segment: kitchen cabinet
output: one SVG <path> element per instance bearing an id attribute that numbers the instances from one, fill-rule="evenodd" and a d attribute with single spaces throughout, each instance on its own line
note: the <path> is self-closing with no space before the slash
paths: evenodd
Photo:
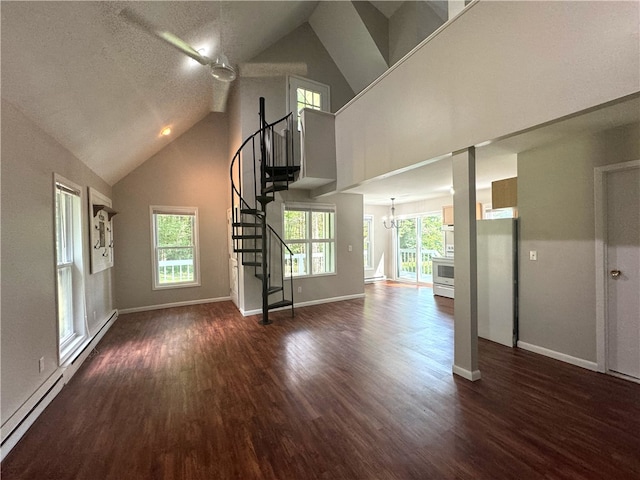
<path id="1" fill-rule="evenodd" d="M 514 177 L 492 182 L 492 209 L 506 208 L 511 207 L 517 207 L 517 177 Z"/>
<path id="2" fill-rule="evenodd" d="M 454 209 L 453 205 L 447 205 L 442 208 L 443 225 L 448 225 L 452 226 L 454 223 Z M 481 203 L 476 203 L 476 219 L 481 220 L 483 217 L 483 211 Z"/>

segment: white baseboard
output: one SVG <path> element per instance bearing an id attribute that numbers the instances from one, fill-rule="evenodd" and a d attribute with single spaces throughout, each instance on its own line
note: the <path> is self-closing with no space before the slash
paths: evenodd
<path id="1" fill-rule="evenodd" d="M 110 313 L 101 323 L 101 326 L 95 334 L 76 355 L 75 355 L 62 367 L 65 380 L 65 385 L 69 381 L 88 357 L 99 342 L 115 322 L 119 315 L 118 309 L 114 309 Z"/>
<path id="2" fill-rule="evenodd" d="M 118 311 L 122 314 L 156 310 L 177 307 L 194 305 L 227 301 L 231 300 L 230 295 L 225 297 L 212 298 L 186 301 L 169 303 L 163 304 L 129 308 L 121 309 Z"/>
<path id="3" fill-rule="evenodd" d="M 386 281 L 387 279 L 386 275 L 382 275 L 384 276 L 370 277 L 368 277 L 364 279 L 364 283 L 367 284 L 375 283 L 381 281 Z"/>
<path id="4" fill-rule="evenodd" d="M 516 347 L 539 354 L 577 366 L 594 371 L 598 371 L 598 367 L 597 363 L 568 355 L 560 352 L 555 351 L 542 347 L 524 342 L 518 341 Z"/>
<path id="5" fill-rule="evenodd" d="M 64 386 L 63 373 L 60 369 L 56 369 L 19 409 L 2 425 L 1 431 L 2 443 L 0 449 L 0 462 L 8 454 L 38 417 L 57 395 Z"/>
<path id="6" fill-rule="evenodd" d="M 10 418 L 3 424 L 0 430 L 2 441 L 0 449 L 0 462 L 9 453 L 39 416 L 69 381 L 112 325 L 118 319 L 118 310 L 112 310 L 103 320 L 102 325 L 98 331 L 72 359 L 63 366 L 57 368 L 45 381 Z"/>
<path id="7" fill-rule="evenodd" d="M 328 298 L 294 303 L 294 308 L 304 307 L 309 306 L 342 301 L 361 298 L 365 297 L 364 293 L 359 294 L 355 294 L 336 297 L 332 297 Z M 248 316 L 260 314 L 262 313 L 262 309 L 244 310 L 240 309 L 241 314 L 244 316 Z M 280 308 L 269 311 L 276 311 L 285 310 L 291 308 L 288 306 Z"/>
<path id="8" fill-rule="evenodd" d="M 471 381 L 476 381 L 481 379 L 481 373 L 479 370 L 471 371 L 463 368 L 453 364 L 452 369 L 453 374 L 455 374 L 464 378 Z"/>

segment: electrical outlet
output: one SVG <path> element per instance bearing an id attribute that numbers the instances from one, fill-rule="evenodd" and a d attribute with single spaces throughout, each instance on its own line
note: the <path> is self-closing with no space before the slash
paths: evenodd
<path id="1" fill-rule="evenodd" d="M 530 253 L 530 260 L 533 261 L 537 261 L 537 251 L 533 250 L 531 250 Z"/>
<path id="2" fill-rule="evenodd" d="M 39 373 L 42 373 L 44 370 L 45 366 L 44 357 L 41 357 L 39 360 Z"/>
<path id="3" fill-rule="evenodd" d="M 298 293 L 302 293 L 302 287 L 300 286 L 298 286 L 297 291 Z"/>
<path id="4" fill-rule="evenodd" d="M 352 252 L 352 245 L 348 245 L 348 251 L 351 252 Z"/>

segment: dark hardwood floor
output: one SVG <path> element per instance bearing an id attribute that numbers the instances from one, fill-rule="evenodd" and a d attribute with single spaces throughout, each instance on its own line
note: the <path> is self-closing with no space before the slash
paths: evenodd
<path id="1" fill-rule="evenodd" d="M 431 289 L 390 283 L 366 286 L 366 298 L 298 309 L 293 320 L 288 312 L 272 313 L 273 325 L 259 326 L 256 317 L 243 318 L 230 302 L 122 315 L 99 345 L 97 354 L 88 360 L 2 463 L 1 480 L 22 479 L 527 479 L 640 479 L 640 386 L 523 351 L 480 340 L 481 381 L 472 383 L 452 375 L 453 300 L 432 296 Z"/>

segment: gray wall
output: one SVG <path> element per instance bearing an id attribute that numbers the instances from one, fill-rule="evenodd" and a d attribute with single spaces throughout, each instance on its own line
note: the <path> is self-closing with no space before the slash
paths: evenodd
<path id="1" fill-rule="evenodd" d="M 353 98 L 354 93 L 344 77 L 308 23 L 305 23 L 253 58 L 251 62 L 264 63 L 272 62 L 276 63 L 301 62 L 307 64 L 307 74 L 302 76 L 330 86 L 331 90 L 331 112 L 335 112 Z M 269 77 L 268 79 L 277 83 L 280 93 L 278 97 L 273 99 L 267 98 L 267 112 L 273 114 L 273 120 L 280 112 L 285 115 L 286 76 L 280 77 Z M 266 78 L 256 79 L 259 83 Z M 257 101 L 253 110 L 257 111 Z M 257 125 L 257 116 L 254 124 Z"/>
<path id="2" fill-rule="evenodd" d="M 114 307 L 112 299 L 112 269 L 90 275 L 88 249 L 89 244 L 87 187 L 91 187 L 112 198 L 112 189 L 93 172 L 9 103 L 2 99 L 1 230 L 2 294 L 1 307 L 1 384 L 2 424 L 57 370 L 57 348 L 56 313 L 53 172 L 57 173 L 84 188 L 83 210 L 85 255 L 85 293 L 90 335 L 95 334 L 106 317 Z M 45 367 L 43 373 L 38 373 L 38 359 L 45 357 Z"/>
<path id="3" fill-rule="evenodd" d="M 119 309 L 126 309 L 225 297 L 229 297 L 229 276 L 228 272 L 226 211 L 230 204 L 229 181 L 229 153 L 227 120 L 224 114 L 212 113 L 120 181 L 113 188 L 114 208 L 120 212 L 115 218 L 114 232 L 116 249 L 115 258 L 116 302 Z M 182 206 L 198 207 L 201 286 L 152 291 L 152 256 L 149 205 Z"/>
<path id="4" fill-rule="evenodd" d="M 375 7 L 369 1 L 353 1 L 352 3 L 366 27 L 388 66 L 389 62 L 389 20 Z"/>
<path id="5" fill-rule="evenodd" d="M 363 216 L 362 195 L 338 194 L 315 199 L 309 198 L 306 191 L 298 190 L 290 190 L 278 193 L 276 201 L 269 204 L 267 212 L 268 222 L 281 237 L 283 236 L 283 204 L 289 202 L 330 204 L 336 206 L 336 274 L 332 275 L 294 279 L 294 303 L 308 302 L 364 293 L 364 271 L 362 254 L 363 248 L 363 239 L 362 220 Z M 242 308 L 246 313 L 261 309 L 261 282 L 253 276 L 253 267 L 245 269 L 243 297 L 244 301 Z M 285 284 L 286 297 L 289 298 L 289 285 L 288 280 Z M 302 292 L 298 293 L 297 288 L 302 288 Z M 352 250 L 347 249 L 351 244 Z"/>
<path id="6" fill-rule="evenodd" d="M 280 193 L 278 201 L 271 203 L 268 207 L 269 224 L 282 236 L 283 227 L 282 220 L 283 203 L 289 202 L 331 204 L 336 206 L 336 275 L 295 279 L 295 302 L 305 302 L 359 294 L 364 294 L 364 264 L 362 255 L 363 247 L 363 231 L 362 227 L 363 211 L 362 195 L 353 194 L 338 194 L 315 199 L 308 198 L 306 191 L 298 190 L 291 190 Z M 260 308 L 260 294 L 248 295 L 249 291 L 253 290 L 258 282 L 254 279 L 247 279 L 247 301 L 246 310 Z M 302 293 L 297 293 L 297 287 L 302 287 Z M 351 244 L 352 250 L 347 249 Z"/>
<path id="7" fill-rule="evenodd" d="M 405 1 L 402 5 L 392 16 L 389 20 L 389 66 L 393 65 L 432 33 L 445 23 L 426 2 L 420 1 Z"/>
<path id="8" fill-rule="evenodd" d="M 594 167 L 609 164 L 640 159 L 640 125 L 636 124 L 592 135 L 575 136 L 550 145 L 518 154 L 518 204 L 520 220 L 520 290 L 519 311 L 521 341 L 592 362 L 596 361 L 595 253 L 594 222 Z M 529 250 L 538 251 L 538 261 L 529 261 Z"/>

